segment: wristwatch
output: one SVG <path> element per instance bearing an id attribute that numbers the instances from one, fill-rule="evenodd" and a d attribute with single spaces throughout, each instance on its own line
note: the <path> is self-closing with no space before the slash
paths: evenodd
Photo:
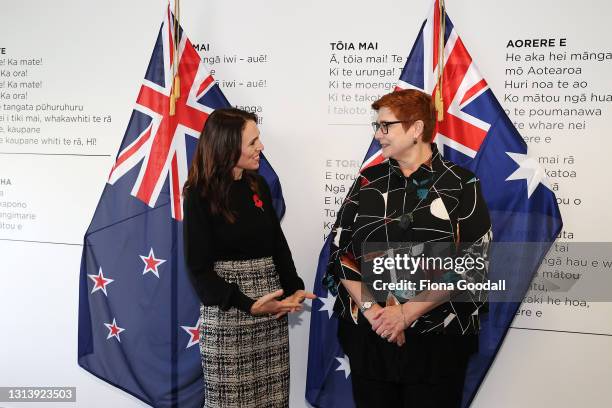
<path id="1" fill-rule="evenodd" d="M 373 302 L 367 301 L 365 302 L 363 302 L 360 306 L 360 310 L 362 313 L 362 314 L 366 312 L 367 310 L 373 306 Z"/>

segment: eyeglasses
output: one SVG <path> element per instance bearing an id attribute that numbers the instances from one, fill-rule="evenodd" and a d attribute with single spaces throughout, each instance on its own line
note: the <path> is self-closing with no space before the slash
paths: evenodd
<path id="1" fill-rule="evenodd" d="M 380 122 L 372 122 L 371 124 L 375 134 L 380 128 L 383 134 L 388 134 L 388 127 L 391 125 L 399 123 L 410 123 L 410 121 L 403 121 L 399 120 L 397 121 L 393 121 L 389 122 L 383 121 L 379 123 Z"/>

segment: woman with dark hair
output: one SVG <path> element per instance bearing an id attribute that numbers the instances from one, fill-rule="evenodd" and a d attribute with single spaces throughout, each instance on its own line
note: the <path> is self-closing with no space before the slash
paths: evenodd
<path id="1" fill-rule="evenodd" d="M 477 350 L 479 321 L 486 295 L 482 292 L 443 290 L 420 290 L 420 284 L 413 293 L 403 290 L 374 290 L 369 277 L 362 274 L 361 268 L 383 252 L 389 257 L 399 248 L 426 248 L 433 243 L 444 242 L 458 256 L 486 257 L 486 249 L 491 236 L 491 227 L 488 210 L 481 194 L 479 181 L 472 173 L 443 158 L 432 140 L 435 126 L 435 110 L 430 96 L 417 90 L 402 90 L 385 95 L 372 105 L 378 116 L 373 125 L 384 161 L 361 171 L 339 211 L 332 233 L 330 260 L 324 282 L 331 292 L 338 295 L 334 309 L 340 316 L 338 331 L 339 340 L 350 361 L 354 399 L 358 407 L 457 407 L 461 403 L 464 377 L 469 356 Z M 418 270 L 419 277 L 429 273 L 441 282 L 457 282 L 462 279 L 473 282 L 482 282 L 486 277 L 486 268 L 458 271 L 428 270 Z M 370 251 L 366 245 L 374 243 L 377 247 Z M 390 271 L 387 279 L 393 281 Z"/>
<path id="2" fill-rule="evenodd" d="M 297 274 L 291 254 L 272 204 L 271 194 L 265 180 L 256 173 L 263 145 L 260 141 L 256 115 L 237 109 L 216 109 L 209 117 L 199 140 L 184 188 L 184 219 L 183 223 L 185 258 L 192 283 L 201 301 L 201 324 L 200 347 L 205 385 L 205 407 L 288 407 L 289 379 L 289 350 L 287 313 L 301 310 L 303 300 L 315 296 L 304 291 L 304 284 Z"/>

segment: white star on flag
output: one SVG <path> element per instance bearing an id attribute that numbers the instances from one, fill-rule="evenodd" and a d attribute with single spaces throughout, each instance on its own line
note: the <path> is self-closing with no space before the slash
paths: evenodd
<path id="1" fill-rule="evenodd" d="M 536 159 L 525 154 L 506 152 L 520 167 L 505 180 L 516 180 L 525 179 L 528 191 L 528 199 L 530 197 L 540 183 L 547 187 L 548 189 L 552 190 L 543 168 L 539 164 Z"/>
<path id="2" fill-rule="evenodd" d="M 154 274 L 159 278 L 159 274 L 158 267 L 166 261 L 166 260 L 155 258 L 155 256 L 152 248 L 151 248 L 148 256 L 139 255 L 145 264 L 145 266 L 143 271 L 143 275 L 148 272 L 152 272 Z"/>
<path id="3" fill-rule="evenodd" d="M 336 360 L 338 360 L 339 364 L 335 371 L 344 371 L 345 379 L 347 379 L 351 372 L 349 360 L 347 355 L 345 353 L 344 357 L 336 357 Z"/>
<path id="4" fill-rule="evenodd" d="M 115 317 L 113 320 L 112 324 L 106 323 L 103 324 L 109 329 L 109 333 L 107 337 L 107 340 L 111 338 L 112 337 L 116 337 L 116 338 L 120 343 L 120 333 L 126 329 L 122 328 L 121 328 L 117 326 Z"/>
<path id="5" fill-rule="evenodd" d="M 319 310 L 320 311 L 327 311 L 329 319 L 330 318 L 331 318 L 333 314 L 333 308 L 336 298 L 336 296 L 332 296 L 329 292 L 327 297 L 318 297 L 317 299 L 321 301 L 323 304 Z"/>
<path id="6" fill-rule="evenodd" d="M 107 296 L 108 296 L 106 288 L 107 285 L 114 281 L 113 279 L 105 278 L 102 271 L 102 269 L 100 266 L 98 275 L 88 274 L 88 276 L 94 283 L 91 293 L 92 294 L 97 291 L 100 290 Z"/>
<path id="7" fill-rule="evenodd" d="M 190 339 L 186 347 L 187 348 L 191 347 L 194 345 L 199 344 L 200 334 L 199 330 L 202 322 L 200 317 L 195 326 L 181 326 L 181 328 L 187 332 L 190 335 Z"/>

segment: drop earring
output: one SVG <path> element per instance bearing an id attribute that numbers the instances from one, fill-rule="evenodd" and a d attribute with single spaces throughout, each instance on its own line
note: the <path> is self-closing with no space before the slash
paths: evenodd
<path id="1" fill-rule="evenodd" d="M 417 140 L 416 136 L 413 140 L 413 144 L 416 145 L 417 144 Z"/>

